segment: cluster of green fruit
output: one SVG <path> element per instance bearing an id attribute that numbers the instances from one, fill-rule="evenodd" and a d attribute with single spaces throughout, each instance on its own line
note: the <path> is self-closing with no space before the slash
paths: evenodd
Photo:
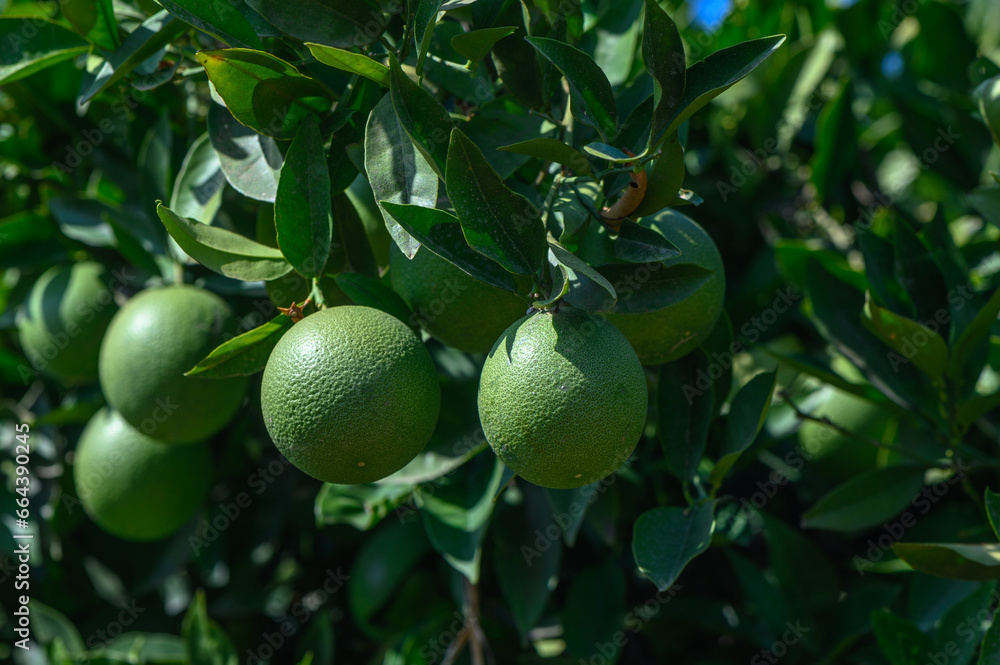
<path id="1" fill-rule="evenodd" d="M 183 374 L 224 340 L 236 325 L 229 306 L 215 294 L 192 286 L 174 286 L 145 290 L 118 309 L 104 268 L 97 263 L 83 262 L 49 269 L 33 286 L 18 324 L 20 344 L 33 366 L 71 385 L 99 380 L 107 403 L 87 424 L 75 449 L 74 476 L 77 494 L 87 514 L 108 532 L 131 540 L 155 540 L 174 532 L 192 517 L 208 493 L 211 475 L 210 452 L 204 441 L 224 427 L 243 401 L 248 380 L 241 378 L 205 380 Z"/>
<path id="2" fill-rule="evenodd" d="M 278 449 L 298 468 L 321 481 L 346 484 L 374 482 L 400 470 L 422 450 L 435 429 L 442 400 L 433 358 L 414 329 L 418 325 L 448 347 L 472 353 L 487 353 L 479 389 L 479 415 L 486 438 L 496 453 L 516 474 L 538 485 L 561 489 L 586 485 L 614 472 L 631 455 L 646 421 L 647 386 L 642 364 L 665 363 L 694 349 L 713 326 L 723 305 L 724 279 L 720 257 L 708 234 L 683 215 L 672 215 L 656 229 L 681 249 L 683 260 L 713 270 L 713 277 L 697 293 L 654 313 L 598 316 L 562 305 L 536 312 L 522 297 L 479 282 L 424 247 L 410 260 L 393 246 L 386 256 L 393 288 L 414 312 L 410 325 L 378 309 L 340 303 L 304 317 L 287 331 L 271 352 L 261 382 L 261 404 L 265 425 Z M 210 488 L 210 451 L 204 442 L 228 423 L 245 397 L 247 378 L 206 379 L 184 374 L 236 331 L 232 311 L 216 294 L 191 286 L 169 286 L 144 290 L 118 309 L 103 266 L 83 262 L 48 270 L 34 285 L 19 322 L 20 344 L 34 365 L 70 385 L 99 379 L 107 404 L 89 421 L 76 447 L 74 471 L 77 492 L 87 514 L 110 533 L 133 540 L 157 540 L 175 531 L 191 518 Z M 285 294 L 297 286 L 282 284 Z"/>
<path id="3" fill-rule="evenodd" d="M 700 226 L 683 215 L 673 214 L 651 225 L 682 251 L 676 262 L 695 263 L 713 272 L 698 292 L 658 311 L 639 314 L 591 314 L 563 305 L 536 311 L 521 297 L 476 280 L 422 246 L 411 260 L 393 245 L 388 258 L 392 287 L 415 313 L 413 320 L 443 344 L 462 351 L 488 354 L 481 374 L 478 399 L 480 423 L 491 448 L 514 473 L 539 486 L 573 489 L 612 474 L 629 458 L 641 435 L 647 415 L 647 384 L 642 365 L 669 362 L 695 349 L 715 324 L 724 302 L 724 273 L 716 245 Z M 423 449 L 435 427 L 440 406 L 440 391 L 433 360 L 418 336 L 406 324 L 384 312 L 367 307 L 344 306 L 325 309 L 304 318 L 282 337 L 270 355 L 262 380 L 261 403 L 265 424 L 276 446 L 296 467 L 323 481 L 342 484 L 375 482 L 401 469 Z"/>

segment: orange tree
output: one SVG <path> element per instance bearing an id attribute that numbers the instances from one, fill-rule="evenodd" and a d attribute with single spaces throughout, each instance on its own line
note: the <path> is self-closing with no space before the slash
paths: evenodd
<path id="1" fill-rule="evenodd" d="M 0 2 L 0 214 L 1 550 L 0 657 L 19 663 L 740 663 L 997 663 L 1000 628 L 994 628 L 1000 498 L 992 492 L 1000 421 L 998 122 L 1000 10 L 988 0 L 964 3 L 800 0 L 773 7 L 763 3 L 458 0 L 165 0 Z"/>

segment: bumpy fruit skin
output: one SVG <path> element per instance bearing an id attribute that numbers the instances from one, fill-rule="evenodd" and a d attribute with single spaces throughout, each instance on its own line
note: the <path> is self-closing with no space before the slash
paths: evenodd
<path id="1" fill-rule="evenodd" d="M 261 404 L 265 425 L 277 448 L 299 469 L 324 482 L 343 484 L 369 483 L 384 478 L 410 462 L 423 448 L 435 428 L 440 406 L 440 388 L 432 358 L 415 333 L 399 320 L 379 310 L 358 306 L 344 306 L 322 310 L 299 321 L 282 337 L 270 355 L 262 377 Z"/>
<path id="2" fill-rule="evenodd" d="M 390 275 L 393 288 L 414 312 L 414 321 L 445 345 L 469 353 L 487 353 L 501 332 L 525 314 L 528 305 L 525 300 L 516 295 L 475 279 L 423 246 L 410 261 L 393 242 L 389 251 Z"/>
<path id="3" fill-rule="evenodd" d="M 619 331 L 599 316 L 565 308 L 555 313 L 541 312 L 522 318 L 507 329 L 496 342 L 483 367 L 478 396 L 479 415 L 486 438 L 496 454 L 511 470 L 534 484 L 551 488 L 573 488 L 592 483 L 614 472 L 628 459 L 640 438 L 646 419 L 648 394 L 644 371 L 630 344 Z"/>
<path id="4" fill-rule="evenodd" d="M 70 384 L 89 382 L 97 379 L 99 352 L 103 335 L 118 308 L 108 284 L 105 267 L 93 262 L 81 262 L 68 266 L 58 266 L 48 269 L 34 284 L 18 321 L 19 338 L 22 348 L 32 365 Z"/>
<path id="5" fill-rule="evenodd" d="M 232 312 L 223 300 L 211 292 L 191 286 L 171 286 L 145 291 L 132 298 L 114 318 L 105 336 L 100 352 L 100 383 L 109 405 L 121 413 L 127 422 L 144 433 L 169 443 L 188 443 L 205 439 L 223 428 L 235 413 L 244 398 L 247 382 L 245 377 L 209 379 L 183 375 L 236 331 Z"/>
<path id="6" fill-rule="evenodd" d="M 637 314 L 609 313 L 606 318 L 625 334 L 643 365 L 656 365 L 676 360 L 698 347 L 713 328 L 723 308 L 725 296 L 725 271 L 720 253 L 709 235 L 693 220 L 673 210 L 666 210 L 653 217 L 642 219 L 641 223 L 657 231 L 677 246 L 682 254 L 662 263 L 667 267 L 684 264 L 696 264 L 713 272 L 699 289 L 684 299 L 657 311 Z"/>
<path id="7" fill-rule="evenodd" d="M 73 471 L 77 492 L 87 514 L 107 532 L 128 540 L 147 541 L 160 539 L 176 531 L 190 519 L 205 499 L 210 485 L 210 455 L 206 445 L 171 446 L 149 437 L 134 429 L 116 412 L 103 407 L 89 422 L 83 432 L 76 449 Z"/>

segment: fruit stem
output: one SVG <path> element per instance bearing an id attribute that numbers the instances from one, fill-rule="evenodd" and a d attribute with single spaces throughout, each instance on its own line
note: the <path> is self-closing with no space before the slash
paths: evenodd
<path id="1" fill-rule="evenodd" d="M 176 285 L 183 285 L 185 281 L 184 265 L 179 261 L 175 260 L 174 265 L 174 281 Z"/>
<path id="2" fill-rule="evenodd" d="M 312 286 L 309 298 L 316 304 L 319 309 L 326 309 L 327 307 L 320 285 L 320 281 L 318 277 L 314 277 L 312 280 Z"/>

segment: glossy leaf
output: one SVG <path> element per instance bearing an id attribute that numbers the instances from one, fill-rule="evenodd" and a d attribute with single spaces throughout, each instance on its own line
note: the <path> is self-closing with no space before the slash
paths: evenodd
<path id="1" fill-rule="evenodd" d="M 0 84 L 8 84 L 83 53 L 90 48 L 89 44 L 79 36 L 61 25 L 41 18 L 0 17 L 0 30 L 5 36 L 0 42 Z"/>
<path id="2" fill-rule="evenodd" d="M 563 541 L 568 548 L 574 546 L 588 509 L 607 489 L 608 483 L 598 482 L 572 489 L 558 489 L 544 488 L 551 510 L 551 516 L 561 530 Z"/>
<path id="3" fill-rule="evenodd" d="M 639 264 L 663 262 L 678 257 L 681 253 L 675 245 L 660 233 L 654 230 L 624 218 L 614 245 L 615 258 L 632 263 Z"/>
<path id="4" fill-rule="evenodd" d="M 338 287 L 357 305 L 371 307 L 386 312 L 415 329 L 418 327 L 412 320 L 410 309 L 397 293 L 374 278 L 355 273 L 342 273 L 335 278 Z"/>
<path id="5" fill-rule="evenodd" d="M 261 50 L 263 45 L 252 27 L 243 15 L 228 2 L 205 2 L 201 0 L 157 0 L 163 8 L 184 22 L 220 40 L 233 47 L 240 47 Z"/>
<path id="6" fill-rule="evenodd" d="M 621 314 L 637 314 L 656 311 L 687 298 L 697 291 L 711 278 L 712 272 L 696 264 L 679 264 L 665 267 L 656 262 L 649 264 L 622 264 L 602 266 L 598 270 L 615 288 L 618 299 L 614 312 Z"/>
<path id="7" fill-rule="evenodd" d="M 651 171 L 647 177 L 647 187 L 645 195 L 639 206 L 633 213 L 633 217 L 643 217 L 655 214 L 664 208 L 673 204 L 683 184 L 686 171 L 684 161 L 684 151 L 676 134 L 668 139 L 662 149 L 662 154 L 656 161 Z"/>
<path id="8" fill-rule="evenodd" d="M 923 486 L 925 471 L 919 467 L 902 465 L 868 471 L 850 479 L 822 497 L 802 517 L 802 527 L 841 531 L 856 531 L 876 526 L 893 518 L 908 506 Z"/>
<path id="9" fill-rule="evenodd" d="M 134 30 L 97 70 L 94 74 L 85 76 L 80 98 L 80 102 L 86 102 L 102 91 L 123 78 L 179 35 L 189 29 L 187 25 L 174 17 L 164 10 L 152 15 Z"/>
<path id="10" fill-rule="evenodd" d="M 969 427 L 992 410 L 1000 407 L 1000 392 L 989 395 L 976 397 L 968 401 L 959 404 L 956 410 L 957 419 L 960 425 L 965 428 Z"/>
<path id="11" fill-rule="evenodd" d="M 476 30 L 460 34 L 452 38 L 451 45 L 459 54 L 468 59 L 473 66 L 477 65 L 488 55 L 490 50 L 496 42 L 512 34 L 516 28 L 509 26 Z"/>
<path id="12" fill-rule="evenodd" d="M 669 507 L 656 508 L 640 515 L 635 523 L 632 550 L 639 572 L 650 579 L 660 591 L 664 591 L 674 584 L 686 565 L 694 558 L 708 549 L 715 526 L 714 513 L 716 501 L 709 501 L 689 508 Z"/>
<path id="13" fill-rule="evenodd" d="M 199 375 L 205 378 L 225 378 L 235 376 L 247 376 L 262 371 L 272 350 L 282 336 L 293 324 L 292 318 L 280 313 L 277 317 L 259 327 L 244 333 L 225 342 L 196 364 L 193 368 L 186 372 L 185 376 Z"/>
<path id="14" fill-rule="evenodd" d="M 273 138 L 260 134 L 237 121 L 225 106 L 212 103 L 208 112 L 208 133 L 223 173 L 231 186 L 242 194 L 255 200 L 273 203 L 276 195 L 282 157 Z"/>
<path id="15" fill-rule="evenodd" d="M 60 4 L 60 10 L 63 16 L 81 36 L 108 51 L 113 51 L 119 46 L 120 42 L 118 38 L 118 25 L 114 13 L 112 0 L 63 0 Z"/>
<path id="16" fill-rule="evenodd" d="M 225 276 L 244 281 L 272 280 L 287 274 L 292 268 L 279 250 L 265 246 L 233 232 L 180 217 L 158 202 L 157 214 L 171 236 L 186 253 L 203 265 Z"/>
<path id="17" fill-rule="evenodd" d="M 1000 544 L 918 543 L 897 543 L 892 548 L 895 553 L 915 570 L 936 576 L 954 579 L 977 581 L 1000 579 Z"/>
<path id="18" fill-rule="evenodd" d="M 354 272 L 374 279 L 379 276 L 379 267 L 376 262 L 369 238 L 362 220 L 357 210 L 346 195 L 339 194 L 333 198 L 332 206 L 334 223 L 334 246 L 342 250 L 347 263 L 347 267 Z"/>
<path id="19" fill-rule="evenodd" d="M 365 133 L 365 169 L 376 201 L 389 201 L 402 204 L 410 204 L 432 208 L 436 206 L 438 194 L 439 179 L 432 165 L 416 148 L 399 123 L 389 95 L 385 95 L 370 114 Z M 399 249 L 411 259 L 420 245 L 380 204 L 379 208 L 389 232 Z"/>
<path id="20" fill-rule="evenodd" d="M 443 181 L 447 162 L 450 136 L 453 124 L 445 108 L 427 92 L 405 74 L 394 57 L 390 56 L 390 93 L 393 107 L 400 125 L 434 169 Z"/>
<path id="21" fill-rule="evenodd" d="M 642 44 L 643 65 L 654 81 L 654 112 L 651 124 L 652 136 L 658 136 L 661 130 L 668 125 L 680 110 L 680 105 L 684 96 L 686 72 L 686 58 L 683 43 L 676 25 L 655 0 L 645 0 L 645 13 Z"/>
<path id="22" fill-rule="evenodd" d="M 584 154 L 563 142 L 553 138 L 536 138 L 506 146 L 501 146 L 498 150 L 526 155 L 534 158 L 551 161 L 569 167 L 579 174 L 583 175 L 592 173 L 589 163 Z"/>
<path id="23" fill-rule="evenodd" d="M 676 111 L 666 128 L 653 135 L 651 145 L 657 145 L 664 136 L 668 136 L 696 112 L 705 106 L 713 99 L 744 78 L 761 64 L 777 50 L 785 40 L 785 35 L 778 35 L 743 42 L 717 51 L 687 70 L 685 91 Z"/>
<path id="24" fill-rule="evenodd" d="M 199 590 L 185 615 L 181 629 L 189 661 L 193 665 L 238 665 L 239 660 L 235 648 L 220 626 L 208 617 L 204 591 Z"/>
<path id="25" fill-rule="evenodd" d="M 259 51 L 234 48 L 221 50 L 199 52 L 196 57 L 204 67 L 209 78 L 233 115 L 238 121 L 264 135 L 280 139 L 293 139 L 299 125 L 307 115 L 318 115 L 330 110 L 332 102 L 326 89 L 313 79 L 303 75 L 292 65 L 272 55 Z"/>
<path id="26" fill-rule="evenodd" d="M 1000 540 L 1000 493 L 995 493 L 988 486 L 985 490 L 984 502 L 989 522 L 995 536 Z"/>
<path id="27" fill-rule="evenodd" d="M 342 48 L 360 47 L 377 41 L 388 24 L 378 6 L 366 0 L 246 0 L 247 4 L 268 21 L 287 35 L 303 42 L 312 42 Z"/>
<path id="28" fill-rule="evenodd" d="M 452 133 L 448 156 L 446 183 L 448 195 L 456 211 L 469 245 L 511 272 L 519 274 L 531 274 L 540 267 L 546 252 L 545 229 L 537 210 L 525 197 L 509 189 L 494 169 L 490 166 L 477 146 L 456 128 Z"/>
<path id="29" fill-rule="evenodd" d="M 985 622 L 978 621 L 976 615 L 985 608 L 989 607 L 996 592 L 996 583 L 979 584 L 977 589 L 950 608 L 943 616 L 937 630 L 937 644 L 949 649 L 952 659 L 948 662 L 954 665 L 967 665 L 972 662 L 973 656 L 986 631 Z M 1000 660 L 1000 653 L 995 653 L 996 658 Z M 949 642 L 955 646 L 949 648 Z"/>
<path id="30" fill-rule="evenodd" d="M 911 361 L 922 371 L 933 379 L 939 379 L 943 376 L 948 356 L 948 345 L 941 336 L 920 323 L 880 307 L 872 298 L 868 291 L 862 321 L 868 329 L 898 354 Z"/>
<path id="31" fill-rule="evenodd" d="M 985 633 L 981 644 L 978 665 L 1000 665 L 1000 621 L 994 620 Z"/>
<path id="32" fill-rule="evenodd" d="M 720 458 L 710 475 L 710 481 L 718 487 L 742 454 L 755 440 L 763 425 L 770 407 L 776 382 L 776 370 L 771 372 L 761 372 L 741 388 L 732 399 L 726 426 L 726 432 L 720 453 Z"/>
<path id="33" fill-rule="evenodd" d="M 617 294 L 615 288 L 601 273 L 557 243 L 549 240 L 549 262 L 562 268 L 569 282 L 569 290 L 565 297 L 566 301 L 573 306 L 590 312 L 611 311 L 617 303 Z"/>
<path id="34" fill-rule="evenodd" d="M 694 476 L 707 447 L 709 428 L 714 416 L 714 387 L 711 382 L 705 389 L 700 382 L 701 376 L 709 376 L 710 364 L 708 356 L 697 348 L 691 353 L 675 361 L 661 366 L 658 384 L 658 425 L 657 429 L 660 446 L 671 470 L 682 481 L 686 482 Z"/>
<path id="35" fill-rule="evenodd" d="M 210 224 L 221 206 L 223 188 L 225 180 L 218 157 L 206 133 L 199 137 L 191 147 L 185 157 L 173 188 L 169 208 L 179 216 Z"/>
<path id="36" fill-rule="evenodd" d="M 622 630 L 626 599 L 626 581 L 622 569 L 611 560 L 606 560 L 600 564 L 586 568 L 577 574 L 569 586 L 562 615 L 562 622 L 564 626 L 563 639 L 566 644 L 566 649 L 573 659 L 567 661 L 575 663 L 615 663 L 620 650 L 614 637 L 626 634 Z M 596 652 L 599 646 L 601 653 Z"/>
<path id="37" fill-rule="evenodd" d="M 417 56 L 416 71 L 418 77 L 422 75 L 425 58 L 430 47 L 433 31 L 442 2 L 441 0 L 417 0 L 413 21 L 413 32 Z"/>
<path id="38" fill-rule="evenodd" d="M 333 228 L 329 174 L 318 124 L 314 116 L 306 116 L 286 155 L 280 174 L 274 209 L 278 244 L 282 252 L 298 273 L 310 279 L 322 275 L 330 250 Z"/>
<path id="39" fill-rule="evenodd" d="M 617 133 L 617 115 L 615 98 L 609 81 L 604 73 L 589 55 L 565 43 L 553 39 L 538 37 L 529 37 L 525 40 L 555 66 L 565 77 L 577 102 L 573 104 L 573 112 L 577 117 L 598 129 L 605 139 L 612 139 Z"/>
<path id="40" fill-rule="evenodd" d="M 389 68 L 377 61 L 363 54 L 315 43 L 305 43 L 310 51 L 319 62 L 349 73 L 357 74 L 375 82 L 385 87 L 390 87 L 390 73 Z"/>
<path id="41" fill-rule="evenodd" d="M 594 142 L 584 146 L 584 151 L 594 156 L 605 160 L 612 163 L 626 163 L 632 161 L 634 158 L 626 153 L 622 150 L 604 143 Z"/>
<path id="42" fill-rule="evenodd" d="M 353 486 L 324 483 L 316 497 L 314 505 L 315 520 L 317 525 L 347 524 L 360 531 L 368 531 L 393 512 L 396 507 L 412 493 L 413 487 L 409 485 L 367 485 Z M 349 602 L 354 603 L 353 585 L 348 584 Z M 423 550 L 416 555 L 426 552 L 426 541 L 418 528 L 421 537 L 415 540 L 423 541 Z M 365 546 L 372 545 L 379 542 L 379 536 L 375 535 Z M 355 568 L 363 558 L 364 546 L 355 561 Z M 368 617 L 360 611 L 355 617 L 363 621 Z M 400 526 L 394 518 L 388 523 L 393 526 Z"/>
<path id="43" fill-rule="evenodd" d="M 399 222 L 401 226 L 423 246 L 451 263 L 476 279 L 508 291 L 517 292 L 517 288 L 512 275 L 495 262 L 487 259 L 470 247 L 466 241 L 458 218 L 445 211 L 413 205 L 397 204 L 384 200 L 381 205 Z"/>

